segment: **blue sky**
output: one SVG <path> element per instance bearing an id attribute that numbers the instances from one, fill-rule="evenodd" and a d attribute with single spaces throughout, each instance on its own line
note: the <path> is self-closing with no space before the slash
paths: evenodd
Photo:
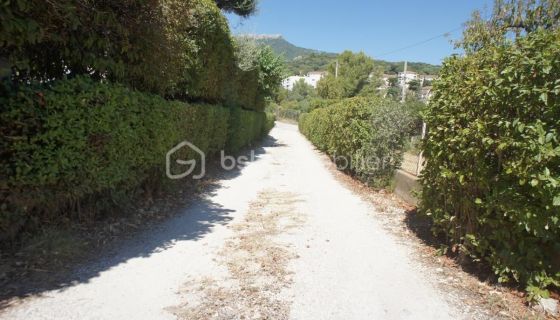
<path id="1" fill-rule="evenodd" d="M 341 52 L 345 50 L 363 51 L 375 58 L 392 61 L 418 61 L 439 64 L 443 58 L 455 52 L 449 40 L 461 38 L 461 30 L 456 30 L 469 18 L 472 11 L 478 9 L 486 11 L 491 8 L 492 0 L 376 0 L 260 0 L 258 13 L 245 20 L 233 15 L 228 16 L 233 33 L 281 34 L 289 41 L 298 46 L 332 52 Z M 441 37 L 418 46 L 390 54 L 384 54 L 422 41 L 455 29 L 448 37 Z"/>

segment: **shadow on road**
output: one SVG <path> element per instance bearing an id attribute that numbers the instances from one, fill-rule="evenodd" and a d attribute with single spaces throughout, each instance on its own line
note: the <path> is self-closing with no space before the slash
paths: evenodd
<path id="1" fill-rule="evenodd" d="M 178 241 L 197 241 L 212 231 L 213 226 L 228 224 L 231 220 L 232 209 L 225 208 L 211 201 L 211 197 L 222 188 L 220 181 L 230 180 L 242 175 L 245 167 L 250 166 L 253 162 L 247 162 L 244 167 L 228 171 L 222 170 L 219 166 L 218 160 L 208 166 L 207 177 L 200 182 L 203 186 L 201 192 L 189 192 L 181 194 L 181 199 L 173 212 L 167 212 L 168 218 L 160 222 L 146 221 L 144 225 L 140 231 L 133 231 L 133 235 L 123 233 L 116 239 L 98 248 L 88 248 L 91 252 L 88 258 L 78 262 L 68 262 L 71 267 L 64 269 L 71 271 L 57 270 L 30 270 L 25 276 L 7 280 L 1 285 L 11 288 L 0 295 L 0 310 L 10 305 L 14 298 L 38 295 L 46 291 L 57 289 L 65 289 L 81 283 L 86 283 L 98 276 L 102 272 L 134 258 L 150 256 L 154 253 L 162 251 L 172 246 Z M 260 160 L 268 148 L 281 147 L 285 146 L 269 135 L 253 148 L 246 149 L 238 155 L 250 156 L 252 151 L 255 157 L 254 162 Z M 167 202 L 169 198 L 163 195 L 162 199 L 157 199 L 155 203 Z M 193 183 L 185 180 L 184 184 Z"/>

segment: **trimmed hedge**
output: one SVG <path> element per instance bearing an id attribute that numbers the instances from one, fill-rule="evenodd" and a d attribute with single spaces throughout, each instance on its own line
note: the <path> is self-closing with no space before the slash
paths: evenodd
<path id="1" fill-rule="evenodd" d="M 86 75 L 99 81 L 106 80 L 122 83 L 135 90 L 157 94 L 172 99 L 207 102 L 241 107 L 263 112 L 266 98 L 270 93 L 269 85 L 276 87 L 282 77 L 267 65 L 270 61 L 264 51 L 254 56 L 240 57 L 225 16 L 213 0 L 170 0 L 158 1 L 130 0 L 123 3 L 119 1 L 92 1 L 78 5 L 68 0 L 30 0 L 26 1 L 9 1 L 0 5 L 0 16 L 3 27 L 0 31 L 0 78 L 9 77 L 17 83 L 24 84 L 35 81 L 47 82 L 56 79 Z M 249 71 L 240 69 L 237 62 L 244 59 L 254 60 L 255 68 Z"/>
<path id="2" fill-rule="evenodd" d="M 245 146 L 249 145 L 259 137 L 268 132 L 269 125 L 267 121 L 267 114 L 263 112 L 257 112 L 246 110 L 239 108 L 235 108 L 231 110 L 230 119 L 229 137 L 227 147 L 228 151 L 236 152 Z"/>
<path id="3" fill-rule="evenodd" d="M 446 60 L 438 80 L 434 86 L 434 93 L 426 117 L 429 133 L 423 149 L 428 162 L 423 172 L 421 210 L 433 219 L 435 232 L 446 235 L 451 246 L 475 259 L 489 262 L 501 282 L 513 280 L 527 285 L 531 295 L 546 295 L 545 287 L 560 286 L 560 82 L 560 31 L 550 32 L 537 32 L 502 46 L 489 46 L 464 57 L 453 57 Z"/>
<path id="4" fill-rule="evenodd" d="M 331 106 L 321 108 L 300 116 L 299 125 L 300 131 L 320 150 L 326 153 L 334 159 L 341 168 L 355 175 L 360 179 L 376 187 L 383 187 L 388 185 L 393 175 L 395 169 L 399 167 L 402 160 L 402 151 L 412 123 L 412 118 L 406 107 L 393 101 L 374 97 L 359 97 L 344 100 Z"/>
<path id="5" fill-rule="evenodd" d="M 56 81 L 48 85 L 13 87 L 5 82 L 0 89 L 0 131 L 3 137 L 0 142 L 0 239 L 14 238 L 23 228 L 46 223 L 88 218 L 121 201 L 129 198 L 141 189 L 155 187 L 165 176 L 165 154 L 180 141 L 189 140 L 210 156 L 225 148 L 235 151 L 260 137 L 271 128 L 264 113 L 206 104 L 191 104 L 175 101 L 167 101 L 159 96 L 142 93 L 117 84 L 99 83 L 83 77 L 70 80 Z M 183 151 L 182 160 L 195 155 Z"/>

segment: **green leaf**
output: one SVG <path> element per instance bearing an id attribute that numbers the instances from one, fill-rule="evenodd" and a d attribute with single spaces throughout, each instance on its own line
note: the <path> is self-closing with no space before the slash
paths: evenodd
<path id="1" fill-rule="evenodd" d="M 548 94 L 547 92 L 543 92 L 543 94 L 542 92 L 539 98 L 545 105 L 548 105 Z"/>

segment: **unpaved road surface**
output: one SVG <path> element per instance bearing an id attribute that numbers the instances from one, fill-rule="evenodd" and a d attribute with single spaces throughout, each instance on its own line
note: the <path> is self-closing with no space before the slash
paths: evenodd
<path id="1" fill-rule="evenodd" d="M 117 257 L 101 259 L 93 265 L 83 267 L 99 270 L 95 275 L 60 290 L 49 291 L 7 309 L 0 315 L 2 319 L 298 319 L 451 319 L 459 317 L 413 258 L 413 253 L 386 231 L 375 217 L 378 211 L 338 182 L 326 167 L 324 159 L 298 131 L 296 126 L 279 123 L 271 133 L 272 139 L 254 161 L 229 178 L 219 182 L 221 186 L 186 209 L 179 215 L 123 244 Z"/>

